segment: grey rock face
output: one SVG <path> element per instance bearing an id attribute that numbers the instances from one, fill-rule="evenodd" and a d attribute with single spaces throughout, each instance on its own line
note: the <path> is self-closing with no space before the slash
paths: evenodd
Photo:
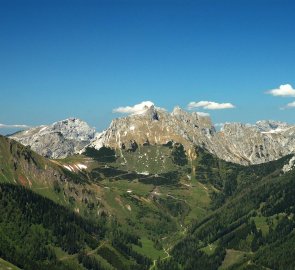
<path id="1" fill-rule="evenodd" d="M 95 134 L 95 130 L 89 127 L 87 123 L 75 118 L 68 119 L 53 123 L 52 125 L 36 127 L 28 130 L 17 133 L 9 137 L 25 145 L 30 145 L 32 149 L 39 154 L 49 158 L 63 158 L 73 154 L 77 153 L 87 145 L 94 138 Z"/>
<path id="2" fill-rule="evenodd" d="M 295 156 L 293 156 L 289 161 L 289 163 L 283 166 L 282 171 L 285 173 L 291 170 L 295 167 Z"/>
<path id="3" fill-rule="evenodd" d="M 261 131 L 264 132 L 268 132 L 277 130 L 277 131 L 291 127 L 287 123 L 278 121 L 264 120 L 260 121 L 258 121 L 255 126 Z"/>
<path id="4" fill-rule="evenodd" d="M 123 144 L 126 148 L 133 140 L 139 145 L 143 145 L 147 143 L 154 145 L 157 144 L 165 144 L 170 141 L 173 141 L 181 143 L 188 149 L 188 154 L 192 159 L 195 154 L 192 150 L 194 144 L 200 145 L 205 141 L 209 145 L 210 138 L 215 131 L 212 123 L 209 117 L 205 117 L 201 116 L 196 113 L 188 113 L 182 110 L 178 107 L 171 113 L 158 109 L 152 106 L 143 113 L 113 120 L 109 128 L 96 136 L 96 137 L 90 145 L 98 149 L 105 146 L 121 149 Z"/>
<path id="5" fill-rule="evenodd" d="M 268 125 L 269 121 L 261 121 L 254 125 L 247 125 L 236 123 L 225 124 L 222 130 L 216 134 L 214 142 L 214 153 L 221 158 L 230 161 L 242 164 L 257 164 L 274 160 L 291 153 L 294 153 L 295 149 L 295 126 L 291 126 L 284 123 L 279 123 L 275 124 L 272 120 L 272 125 Z"/>
<path id="6" fill-rule="evenodd" d="M 95 137 L 90 146 L 99 149 L 102 145 L 120 149 L 122 145 L 126 146 L 133 140 L 139 145 L 144 145 L 147 141 L 151 144 L 164 144 L 171 140 L 183 144 L 190 159 L 195 159 L 195 154 L 194 147 L 197 145 L 203 147 L 220 158 L 224 160 L 245 165 L 262 163 L 277 159 L 283 156 L 291 153 L 295 153 L 295 127 L 286 123 L 273 121 L 259 121 L 255 125 L 236 123 L 229 123 L 225 124 L 221 131 L 216 131 L 211 121 L 210 117 L 204 116 L 194 112 L 189 113 L 177 107 L 170 113 L 164 111 L 158 110 L 152 106 L 146 112 L 139 115 L 133 115 L 123 118 L 113 120 L 109 128 Z M 157 117 L 150 117 L 157 114 Z"/>

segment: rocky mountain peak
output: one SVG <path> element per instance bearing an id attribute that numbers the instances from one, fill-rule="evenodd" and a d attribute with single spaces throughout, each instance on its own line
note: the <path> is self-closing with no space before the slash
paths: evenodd
<path id="1" fill-rule="evenodd" d="M 256 125 L 237 123 L 226 123 L 221 131 L 217 132 L 209 116 L 195 112 L 191 113 L 184 110 L 179 107 L 175 107 L 171 113 L 166 112 L 152 107 L 143 114 L 139 115 L 132 115 L 114 120 L 109 128 L 92 141 L 91 146 L 98 149 L 104 145 L 115 148 L 121 149 L 123 145 L 130 145 L 131 142 L 136 142 L 139 147 L 144 146 L 147 141 L 151 144 L 166 144 L 169 140 L 183 144 L 189 157 L 193 159 L 195 156 L 194 152 L 195 146 L 200 146 L 224 160 L 246 165 L 249 164 L 257 164 L 277 159 L 285 155 L 295 152 L 295 126 L 287 125 L 286 123 L 271 121 L 259 121 Z M 150 115 L 157 114 L 156 122 Z M 265 130 L 273 130 L 275 128 L 276 132 L 266 132 Z"/>
<path id="2" fill-rule="evenodd" d="M 148 117 L 149 118 L 153 121 L 154 120 L 158 121 L 159 120 L 159 116 L 157 108 L 153 105 L 149 107 L 146 107 L 146 109 L 144 113 L 144 115 Z"/>
<path id="3" fill-rule="evenodd" d="M 176 106 L 173 110 L 171 114 L 171 116 L 176 118 L 180 120 L 188 123 L 195 124 L 196 126 L 200 126 L 208 128 L 213 128 L 213 124 L 209 115 L 202 114 L 197 112 L 191 112 L 191 113 L 184 110 L 178 106 Z"/>
<path id="4" fill-rule="evenodd" d="M 171 114 L 172 116 L 173 114 L 173 116 L 186 114 L 186 113 L 181 107 L 177 106 L 175 106 Z"/>
<path id="5" fill-rule="evenodd" d="M 87 123 L 77 118 L 69 118 L 64 120 L 53 123 L 52 125 L 47 127 L 47 132 L 61 132 L 64 137 L 68 139 L 73 139 L 82 141 L 86 140 L 87 141 L 93 139 L 95 135 L 95 129 L 90 127 Z"/>
<path id="6" fill-rule="evenodd" d="M 278 130 L 278 131 L 290 127 L 290 125 L 284 122 L 279 121 L 267 120 L 263 120 L 261 121 L 257 121 L 255 125 L 259 130 L 263 132 L 267 132 L 271 131 Z"/>
<path id="7" fill-rule="evenodd" d="M 254 133 L 256 130 L 256 129 L 253 125 L 249 124 L 240 123 L 236 122 L 231 122 L 233 123 L 225 123 L 222 128 L 221 131 L 222 132 L 225 134 L 239 135 L 244 133 L 242 132 L 245 132 L 245 130 L 249 130 L 249 129 L 253 131 Z"/>
<path id="8" fill-rule="evenodd" d="M 207 141 L 215 132 L 214 126 L 211 121 L 210 117 L 203 117 L 195 113 L 190 113 L 183 110 L 179 107 L 174 108 L 172 114 L 154 106 L 150 106 L 144 113 L 134 115 L 134 114 L 122 118 L 118 118 L 113 121 L 108 129 L 95 138 L 90 145 L 98 149 L 103 146 L 122 149 L 123 146 L 130 145 L 131 142 L 136 142 L 139 147 L 144 146 L 148 142 L 151 144 L 165 144 L 170 141 L 178 142 L 184 145 L 187 150 L 193 151 L 195 144 L 202 144 L 203 140 Z"/>
<path id="9" fill-rule="evenodd" d="M 75 118 L 71 118 L 63 120 L 54 123 L 50 125 L 44 125 L 32 128 L 25 131 L 19 132 L 9 137 L 25 145 L 30 145 L 33 150 L 42 155 L 51 158 L 62 158 L 71 155 L 78 152 L 88 144 L 90 143 L 95 136 L 95 129 L 90 127 L 87 123 L 79 119 Z"/>

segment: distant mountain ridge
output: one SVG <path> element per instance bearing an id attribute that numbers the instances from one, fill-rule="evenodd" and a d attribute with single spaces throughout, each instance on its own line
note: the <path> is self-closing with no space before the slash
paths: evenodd
<path id="1" fill-rule="evenodd" d="M 33 128 L 20 132 L 13 134 L 9 137 L 27 146 L 28 144 L 35 151 L 39 154 L 49 158 L 64 158 L 68 156 L 72 155 L 80 151 L 87 145 L 91 142 L 95 135 L 95 129 L 90 127 L 87 123 L 79 119 L 75 118 L 70 118 L 60 121 L 59 121 L 47 126 L 46 125 Z"/>
<path id="2" fill-rule="evenodd" d="M 165 144 L 170 141 L 178 142 L 184 145 L 188 157 L 192 160 L 196 158 L 194 148 L 199 145 L 213 154 L 224 160 L 244 165 L 264 163 L 295 152 L 295 125 L 290 125 L 286 123 L 277 121 L 259 121 L 254 125 L 238 123 L 225 123 L 220 131 L 216 130 L 209 116 L 195 112 L 189 113 L 176 106 L 171 113 L 150 105 L 142 113 L 114 119 L 111 123 L 109 128 L 100 133 L 96 133 L 86 122 L 73 118 L 60 121 L 48 126 L 42 126 L 17 133 L 9 137 L 25 145 L 30 145 L 35 152 L 50 158 L 63 158 L 74 154 L 83 152 L 86 147 L 93 147 L 98 150 L 103 146 L 119 149 L 128 149 L 133 152 L 138 147 L 148 144 L 154 145 L 159 144 Z"/>

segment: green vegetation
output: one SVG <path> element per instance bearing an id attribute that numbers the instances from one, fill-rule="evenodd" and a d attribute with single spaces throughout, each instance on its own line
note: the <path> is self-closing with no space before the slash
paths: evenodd
<path id="1" fill-rule="evenodd" d="M 177 165 L 182 166 L 183 166 L 188 164 L 188 160 L 183 146 L 182 144 L 177 143 L 173 146 L 172 150 L 172 154 L 171 152 L 173 162 Z"/>
<path id="2" fill-rule="evenodd" d="M 231 249 L 227 249 L 229 250 L 226 250 L 226 255 L 222 264 L 220 268 L 219 268 L 220 270 L 227 269 L 228 269 L 233 266 L 236 265 L 245 260 L 246 257 L 245 252 Z"/>
<path id="3" fill-rule="evenodd" d="M 48 160 L 36 154 L 26 147 L 0 136 L 0 258 L 22 269 L 105 269 L 109 270 L 122 269 L 186 270 L 195 269 L 209 270 L 268 269 L 295 269 L 293 259 L 295 255 L 295 212 L 295 170 L 282 175 L 281 167 L 289 161 L 290 155 L 270 163 L 246 167 L 220 160 L 201 148 L 196 149 L 197 159 L 189 163 L 182 145 L 172 142 L 165 145 L 139 145 L 131 151 L 127 150 L 117 151 L 104 147 L 98 151 L 88 147 L 85 155 L 77 155 L 61 160 Z"/>
<path id="4" fill-rule="evenodd" d="M 8 262 L 0 258 L 0 270 L 19 270 L 21 269 Z"/>
<path id="5" fill-rule="evenodd" d="M 164 258 L 166 255 L 162 248 L 160 247 L 156 247 L 154 242 L 149 239 L 145 238 L 142 238 L 141 241 L 141 246 L 134 246 L 134 250 L 141 254 L 142 254 L 148 257 L 153 260 L 156 260 L 160 258 Z"/>
<path id="6" fill-rule="evenodd" d="M 212 269 L 217 269 L 220 265 L 222 269 L 294 269 L 295 265 L 292 259 L 295 251 L 294 238 L 295 221 L 294 216 L 295 196 L 294 198 L 295 186 L 294 182 L 295 170 L 280 176 L 281 159 L 270 164 L 248 167 L 241 172 L 246 176 L 248 187 L 240 188 L 243 183 L 240 178 L 232 196 L 225 196 L 226 199 L 222 206 L 203 218 L 203 220 L 195 223 L 190 229 L 186 237 L 180 241 L 174 246 L 169 264 L 180 269 Z M 216 246 L 213 253 L 208 251 L 210 245 Z M 220 193 L 225 192 L 221 187 Z M 160 264 L 159 269 L 164 269 Z M 250 182 L 250 175 L 253 180 Z"/>
<path id="7" fill-rule="evenodd" d="M 65 208 L 59 207 L 51 201 L 31 192 L 28 190 L 18 186 L 0 184 L 0 188 L 0 235 L 1 239 L 0 244 L 0 256 L 12 262 L 21 268 L 28 269 L 45 269 L 49 267 L 52 269 L 63 269 L 62 264 L 56 260 L 56 256 L 53 249 L 48 244 L 60 247 L 69 254 L 75 253 L 85 246 L 95 247 L 104 234 L 103 220 L 100 226 L 86 222 Z"/>
<path id="8" fill-rule="evenodd" d="M 85 152 L 85 156 L 90 157 L 97 161 L 102 162 L 112 162 L 116 161 L 116 155 L 114 150 L 110 148 L 104 147 L 103 147 L 98 150 L 88 147 Z"/>
<path id="9" fill-rule="evenodd" d="M 116 252 L 127 259 L 126 269 L 147 269 L 151 263 L 149 259 L 132 249 L 132 245 L 139 245 L 139 237 L 124 231 L 115 221 L 108 225 L 105 218 L 101 218 L 95 222 L 84 219 L 65 208 L 56 204 L 45 198 L 19 186 L 2 184 L 0 186 L 0 257 L 14 264 L 23 269 L 77 269 L 73 267 L 65 261 L 77 258 L 79 263 L 88 269 L 103 269 L 103 263 L 93 256 L 97 248 L 102 247 L 102 243 L 107 240 Z"/>
<path id="10" fill-rule="evenodd" d="M 182 144 L 176 144 L 170 147 L 158 145 L 139 146 L 135 152 L 129 152 L 125 150 L 118 151 L 117 155 L 119 156 L 117 163 L 121 169 L 128 171 L 133 171 L 139 174 L 163 174 L 168 173 L 172 171 L 176 171 L 179 167 L 184 167 L 187 163 L 187 158 L 184 150 Z M 184 168 L 180 169 L 184 171 Z"/>

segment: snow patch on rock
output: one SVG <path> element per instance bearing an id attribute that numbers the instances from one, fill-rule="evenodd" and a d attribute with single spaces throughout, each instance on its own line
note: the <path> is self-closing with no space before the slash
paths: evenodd
<path id="1" fill-rule="evenodd" d="M 87 166 L 82 164 L 77 164 L 77 166 L 78 166 L 80 170 L 85 169 L 87 169 Z"/>
<path id="2" fill-rule="evenodd" d="M 64 165 L 63 166 L 63 167 L 70 171 L 72 171 L 72 168 L 70 166 Z"/>

